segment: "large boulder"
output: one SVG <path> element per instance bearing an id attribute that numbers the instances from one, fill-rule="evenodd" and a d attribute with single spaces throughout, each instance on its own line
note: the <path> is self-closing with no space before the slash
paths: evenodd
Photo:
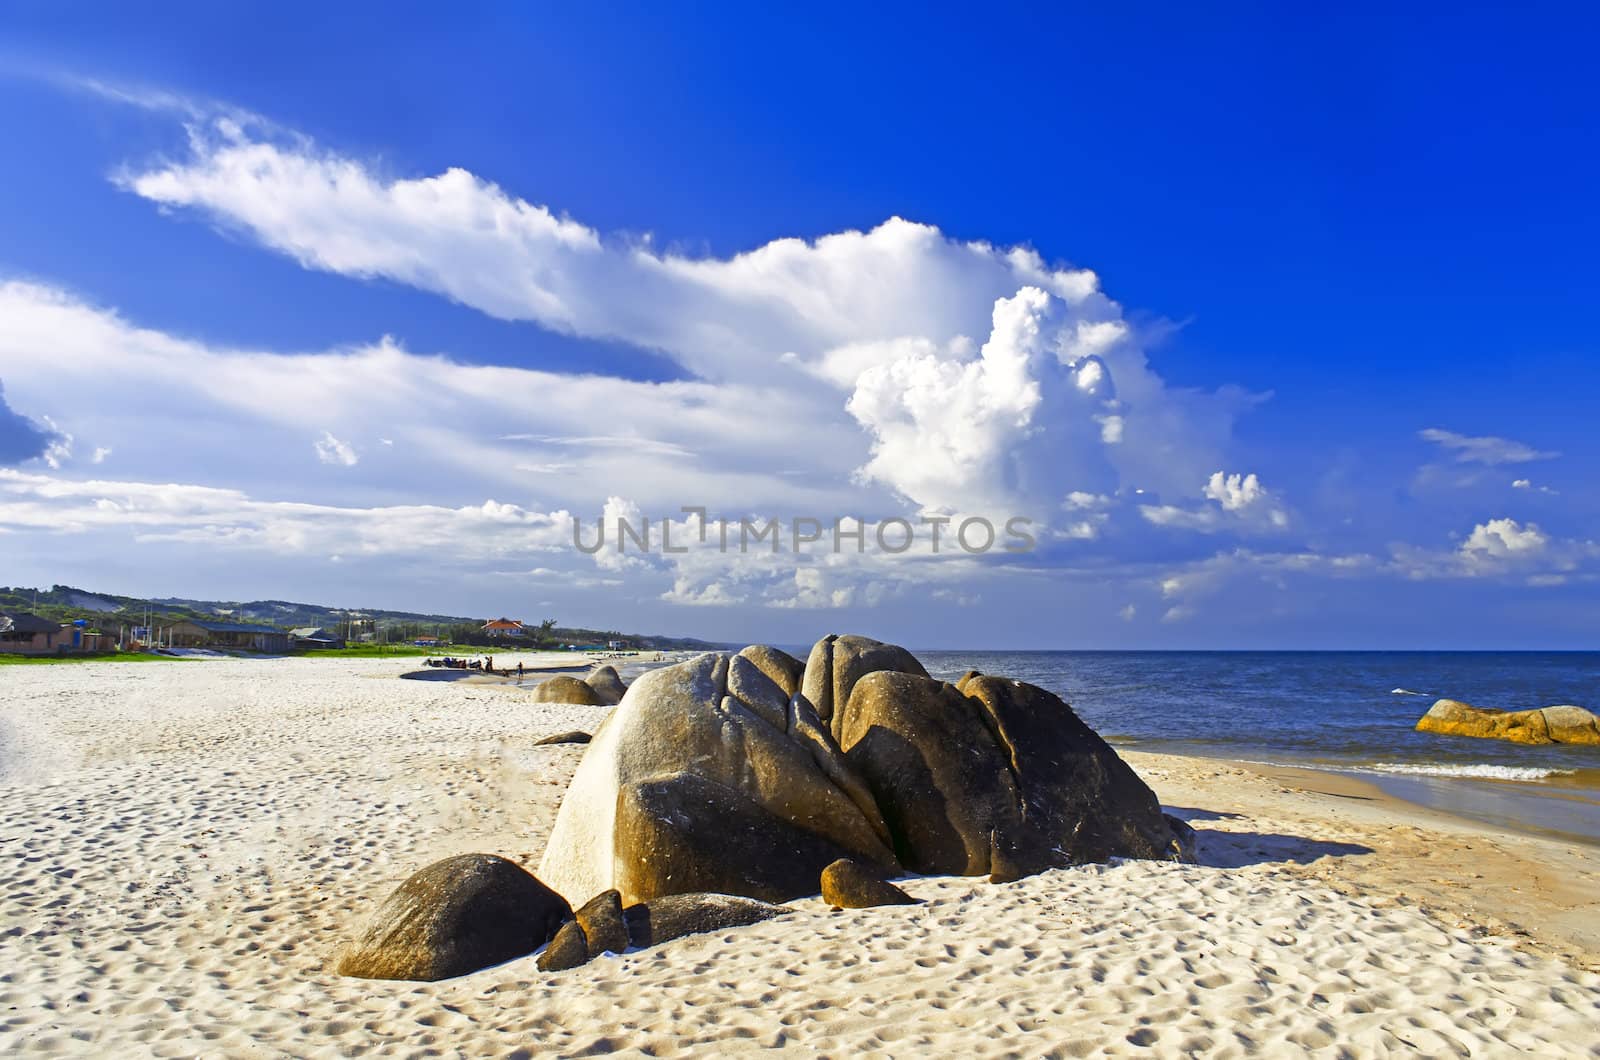
<path id="1" fill-rule="evenodd" d="M 462 975 L 532 953 L 549 940 L 572 913 L 567 901 L 513 862 L 495 855 L 467 854 L 438 861 L 410 877 L 377 909 L 365 931 L 337 957 L 337 974 L 364 978 L 431 981 Z"/>
<path id="2" fill-rule="evenodd" d="M 1439 699 L 1416 724 L 1416 731 L 1470 737 L 1498 739 L 1525 744 L 1542 745 L 1554 743 L 1600 745 L 1600 720 L 1588 710 L 1568 705 L 1512 712 L 1489 708 L 1481 708 L 1450 699 Z"/>
<path id="3" fill-rule="evenodd" d="M 956 686 L 906 673 L 879 671 L 861 677 L 835 718 L 846 759 L 860 772 L 884 813 L 902 865 L 923 873 L 989 874 L 1002 881 L 1050 868 L 1117 857 L 1182 860 L 1187 851 L 1162 813 L 1157 798 L 1130 767 L 1059 698 L 1035 685 L 970 673 Z"/>
<path id="4" fill-rule="evenodd" d="M 591 672 L 583 681 L 595 691 L 602 705 L 617 705 L 626 693 L 626 686 L 622 681 L 616 669 L 610 665 L 604 665 Z"/>
<path id="5" fill-rule="evenodd" d="M 642 675 L 595 732 L 559 810 L 540 868 L 540 876 L 576 905 L 615 886 L 630 905 L 648 897 L 699 890 L 760 896 L 814 893 L 820 869 L 839 856 L 854 856 L 889 867 L 898 867 L 888 844 L 888 830 L 869 793 L 803 700 L 789 696 L 748 657 L 710 653 Z M 692 824 L 659 816 L 666 809 Z"/>
<path id="6" fill-rule="evenodd" d="M 565 704 L 598 706 L 607 705 L 598 691 L 585 682 L 568 675 L 556 675 L 541 683 L 532 690 L 530 698 L 535 703 Z"/>
<path id="7" fill-rule="evenodd" d="M 802 682 L 802 692 L 822 721 L 828 724 L 835 739 L 839 739 L 841 730 L 838 715 L 848 701 L 855 683 L 867 674 L 878 671 L 898 671 L 924 677 L 928 676 L 921 663 L 904 648 L 856 635 L 828 635 L 814 645 L 806 664 Z"/>

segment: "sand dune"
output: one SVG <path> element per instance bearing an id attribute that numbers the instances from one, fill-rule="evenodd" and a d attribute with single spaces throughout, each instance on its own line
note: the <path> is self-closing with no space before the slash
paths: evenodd
<path id="1" fill-rule="evenodd" d="M 325 962 L 392 887 L 417 867 L 451 853 L 488 850 L 534 865 L 581 747 L 532 745 L 550 732 L 592 728 L 606 708 L 534 705 L 516 688 L 395 681 L 402 663 L 359 660 L 279 660 L 9 668 L 0 684 L 0 1051 L 8 1055 L 572 1055 L 622 1049 L 658 1055 L 702 1055 L 786 1044 L 838 1055 L 1339 1054 L 1600 1055 L 1600 975 L 1462 920 L 1353 886 L 1391 851 L 1372 835 L 1402 828 L 1393 821 L 1330 817 L 1278 782 L 1229 776 L 1207 787 L 1208 765 L 1134 755 L 1162 798 L 1191 812 L 1207 866 L 1134 863 L 1060 870 L 1007 886 L 960 878 L 910 880 L 905 887 L 927 904 L 837 914 L 806 900 L 794 916 L 734 932 L 690 938 L 547 977 L 528 958 L 437 985 L 354 981 L 328 975 Z"/>

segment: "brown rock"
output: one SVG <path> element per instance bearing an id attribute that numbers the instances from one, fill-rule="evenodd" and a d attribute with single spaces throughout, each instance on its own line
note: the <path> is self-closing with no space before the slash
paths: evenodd
<path id="1" fill-rule="evenodd" d="M 853 859 L 840 859 L 825 867 L 820 876 L 821 897 L 831 905 L 841 908 L 865 908 L 889 905 L 918 904 L 899 887 L 883 878 L 881 870 Z"/>
<path id="2" fill-rule="evenodd" d="M 1600 746 L 1600 719 L 1583 708 L 1567 705 L 1511 712 L 1489 708 L 1479 708 L 1451 699 L 1439 699 L 1415 725 L 1416 731 L 1471 737 L 1500 739 L 1524 744 L 1541 745 L 1556 743 Z"/>
<path id="3" fill-rule="evenodd" d="M 622 681 L 616 669 L 610 665 L 604 665 L 591 672 L 584 680 L 595 692 L 602 705 L 615 705 L 620 702 L 626 692 L 627 687 Z"/>
<path id="4" fill-rule="evenodd" d="M 965 675 L 961 688 L 910 674 L 880 671 L 861 677 L 836 720 L 846 758 L 865 779 L 885 816 L 901 863 L 920 873 L 989 874 L 998 881 L 1013 880 L 1048 867 L 1121 857 L 1183 859 L 1184 851 L 1151 791 L 1125 763 L 1057 697 L 1033 685 L 974 674 Z"/>
<path id="5" fill-rule="evenodd" d="M 782 690 L 787 697 L 800 690 L 805 664 L 787 653 L 768 645 L 751 645 L 737 653 L 750 661 Z"/>
<path id="6" fill-rule="evenodd" d="M 377 909 L 363 934 L 342 952 L 336 963 L 337 974 L 365 978 L 431 981 L 462 975 L 534 952 L 545 943 L 572 912 L 565 900 L 513 862 L 493 855 L 467 854 L 438 861 L 410 877 Z"/>
<path id="7" fill-rule="evenodd" d="M 835 717 L 848 701 L 855 683 L 868 673 L 889 670 L 927 677 L 926 672 L 918 660 L 903 648 L 856 635 L 828 635 L 814 646 L 806 663 L 801 690 L 822 721 L 827 723 L 835 740 L 840 740 L 840 726 Z"/>
<path id="8" fill-rule="evenodd" d="M 689 772 L 626 786 L 619 797 L 616 822 L 617 848 L 628 856 L 618 859 L 617 888 L 641 901 L 675 893 L 710 892 L 741 895 L 775 903 L 814 893 L 823 867 L 852 853 L 838 844 L 770 813 L 739 792 Z"/>
<path id="9" fill-rule="evenodd" d="M 605 705 L 599 693 L 588 684 L 569 675 L 556 675 L 541 683 L 532 690 L 530 697 L 533 702 L 581 705 Z"/>
<path id="10" fill-rule="evenodd" d="M 537 961 L 539 971 L 548 972 L 562 971 L 585 964 L 591 957 L 588 944 L 582 928 L 576 920 L 571 920 L 562 925 Z"/>
<path id="11" fill-rule="evenodd" d="M 673 892 L 718 891 L 762 898 L 814 893 L 818 872 L 829 862 L 846 854 L 894 866 L 886 829 L 865 789 L 831 741 L 823 743 L 789 730 L 790 699 L 750 658 L 710 652 L 687 662 L 644 673 L 596 731 L 561 804 L 540 868 L 540 877 L 578 904 L 612 887 L 621 890 L 625 904 Z M 701 795 L 736 816 L 744 830 L 733 836 L 707 804 L 692 801 Z M 653 806 L 681 809 L 679 822 L 651 817 Z M 706 834 L 692 834 L 681 822 L 691 821 Z"/>
<path id="12" fill-rule="evenodd" d="M 664 896 L 628 907 L 624 913 L 632 944 L 641 947 L 655 945 L 691 934 L 724 930 L 756 923 L 788 914 L 791 910 L 782 906 L 733 895 L 713 893 L 691 893 Z"/>
<path id="13" fill-rule="evenodd" d="M 588 955 L 591 959 L 605 952 L 622 953 L 629 947 L 629 936 L 624 920 L 620 893 L 614 889 L 598 895 L 576 911 L 575 920 L 582 929 L 588 948 Z"/>
<path id="14" fill-rule="evenodd" d="M 980 875 L 990 871 L 990 832 L 1012 834 L 1020 828 L 1020 799 L 1012 774 L 998 752 L 978 705 L 951 685 L 908 673 L 884 670 L 863 675 L 854 686 L 849 703 L 836 717 L 846 759 L 864 779 L 889 827 L 897 858 L 907 867 L 922 874 Z"/>
<path id="15" fill-rule="evenodd" d="M 589 733 L 574 730 L 555 734 L 535 741 L 535 746 L 543 746 L 563 744 L 587 744 L 592 740 Z"/>

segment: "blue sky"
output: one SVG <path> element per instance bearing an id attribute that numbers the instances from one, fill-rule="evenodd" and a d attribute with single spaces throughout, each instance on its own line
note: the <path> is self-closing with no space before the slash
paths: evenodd
<path id="1" fill-rule="evenodd" d="M 1600 102 L 1588 66 L 1595 19 L 1577 7 L 1312 14 L 1271 9 L 1037 12 L 991 5 L 979 18 L 901 10 L 499 12 L 177 5 L 150 12 L 19 4 L 0 21 L 0 134 L 8 145 L 0 219 L 0 544 L 8 583 L 72 582 L 115 591 L 411 607 L 792 642 L 851 628 L 925 647 L 1589 647 L 1599 618 L 1594 431 Z M 1042 545 L 1027 556 L 585 556 L 570 549 L 570 516 L 673 515 L 686 503 L 733 517 L 1030 516 Z"/>

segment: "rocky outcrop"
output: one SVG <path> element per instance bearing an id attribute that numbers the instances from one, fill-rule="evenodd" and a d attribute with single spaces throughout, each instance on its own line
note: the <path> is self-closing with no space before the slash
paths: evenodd
<path id="1" fill-rule="evenodd" d="M 538 703 L 583 705 L 598 706 L 606 704 L 598 691 L 585 682 L 568 675 L 556 675 L 541 683 L 532 690 L 530 697 L 533 702 Z"/>
<path id="2" fill-rule="evenodd" d="M 539 875 L 576 905 L 614 887 L 627 905 L 684 892 L 721 892 L 776 902 L 816 892 L 822 869 L 844 858 L 874 866 L 879 877 L 904 869 L 1016 879 L 1047 868 L 1120 857 L 1184 860 L 1193 858 L 1193 832 L 1165 817 L 1152 790 L 1066 704 L 1043 688 L 971 672 L 954 685 L 931 679 L 910 652 L 863 637 L 842 636 L 819 641 L 802 673 L 784 653 L 760 645 L 735 655 L 711 654 L 642 675 L 596 732 L 557 815 Z"/>
<path id="3" fill-rule="evenodd" d="M 576 904 L 615 887 L 628 904 L 669 894 L 703 890 L 771 898 L 813 893 L 821 869 L 839 856 L 852 856 L 893 867 L 887 828 L 866 790 L 804 701 L 788 696 L 751 658 L 712 652 L 641 676 L 595 733 L 559 810 L 540 868 L 540 876 Z"/>
<path id="4" fill-rule="evenodd" d="M 1152 791 L 1062 700 L 1038 686 L 969 672 L 957 686 L 903 672 L 877 671 L 860 677 L 835 719 L 846 759 L 863 776 L 889 824 L 898 858 L 908 868 L 928 874 L 992 875 L 1001 880 L 1015 879 L 1047 868 L 1120 857 L 1179 860 L 1185 852 Z"/>
<path id="5" fill-rule="evenodd" d="M 1415 725 L 1417 731 L 1451 735 L 1498 739 L 1525 744 L 1542 745 L 1556 743 L 1600 746 L 1600 718 L 1584 708 L 1567 705 L 1511 712 L 1489 708 L 1480 708 L 1450 699 L 1439 699 Z"/>
<path id="6" fill-rule="evenodd" d="M 616 669 L 609 665 L 603 665 L 589 674 L 584 680 L 595 692 L 602 705 L 615 705 L 620 702 L 626 692 L 627 687 L 622 681 Z"/>
<path id="7" fill-rule="evenodd" d="M 893 671 L 927 677 L 927 673 L 918 660 L 903 648 L 856 635 L 828 635 L 813 647 L 805 667 L 801 691 L 821 720 L 828 724 L 835 739 L 839 739 L 840 725 L 836 715 L 848 700 L 855 683 L 870 672 Z"/>
<path id="8" fill-rule="evenodd" d="M 824 868 L 820 878 L 821 896 L 830 905 L 841 909 L 916 904 L 915 900 L 899 887 L 883 878 L 882 873 L 874 867 L 851 859 L 841 859 Z"/>
<path id="9" fill-rule="evenodd" d="M 465 974 L 532 953 L 549 940 L 572 912 L 564 899 L 513 862 L 493 855 L 467 854 L 438 861 L 407 879 L 375 912 L 365 931 L 338 956 L 335 968 L 338 974 L 363 978 L 432 981 Z"/>

